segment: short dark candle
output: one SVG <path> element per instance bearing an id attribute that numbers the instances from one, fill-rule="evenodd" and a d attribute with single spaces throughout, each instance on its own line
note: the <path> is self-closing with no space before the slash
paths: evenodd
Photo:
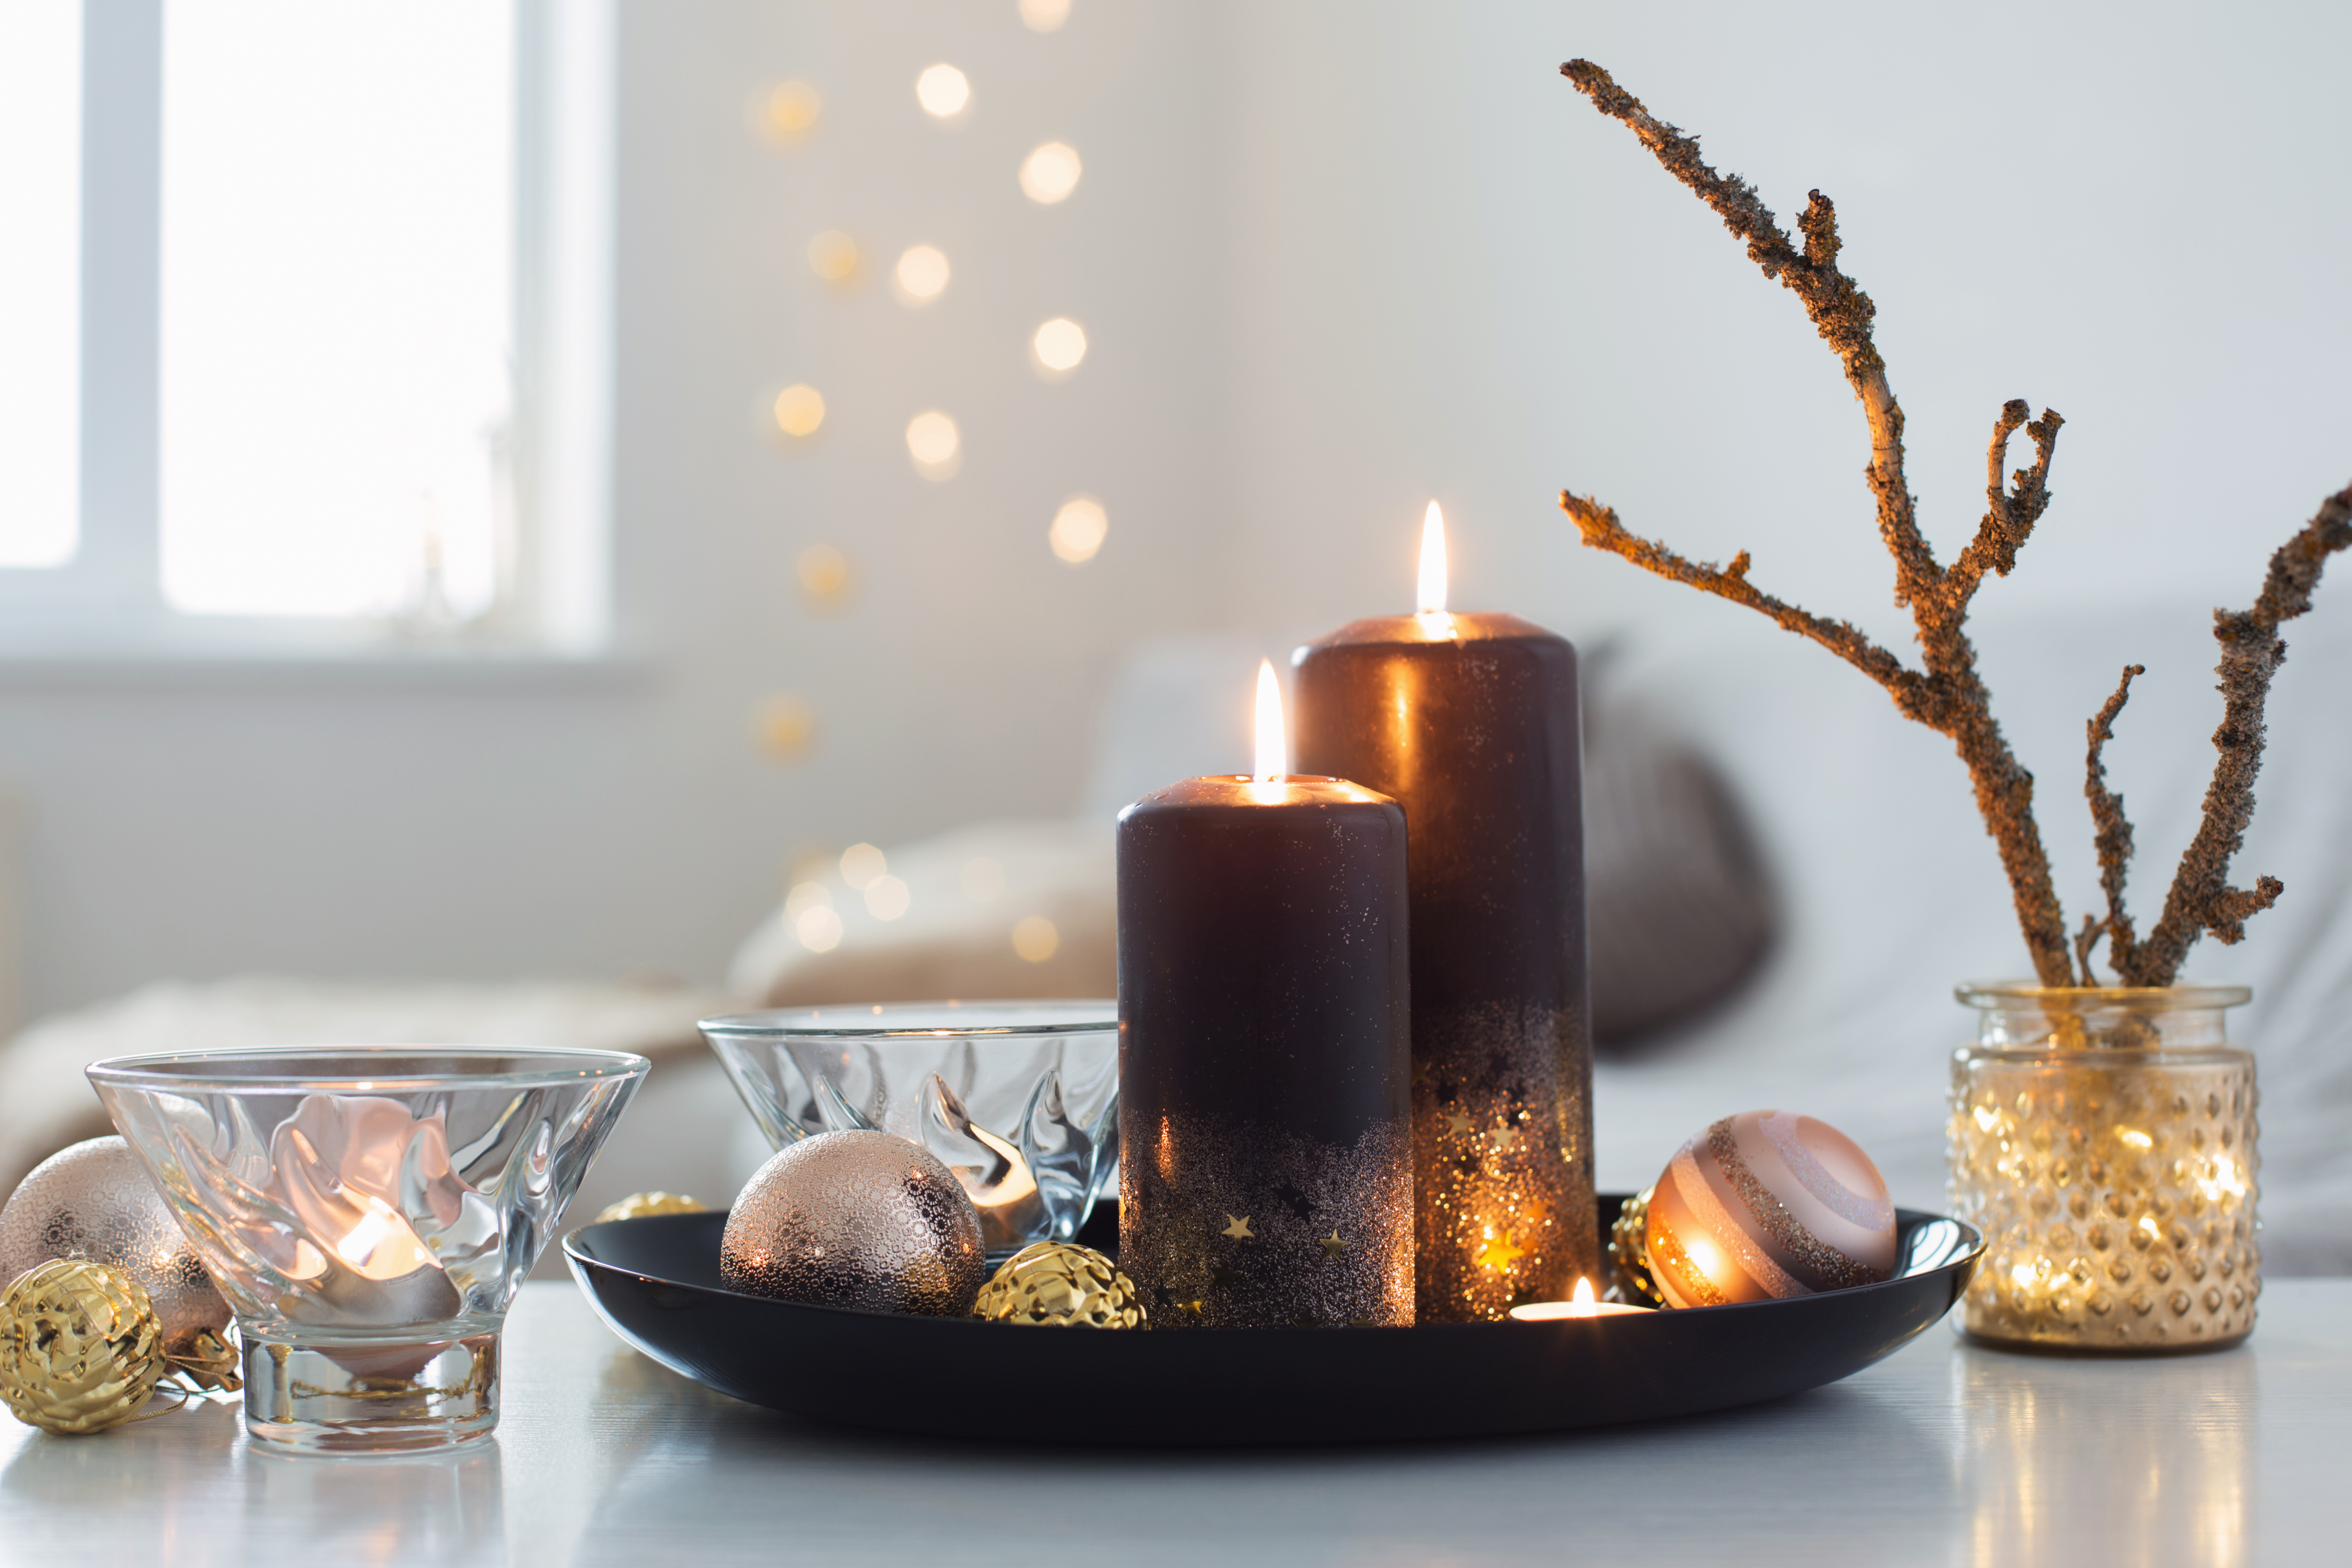
<path id="1" fill-rule="evenodd" d="M 1413 1321 L 1406 831 L 1403 812 L 1387 797 L 1337 778 L 1236 775 L 1190 779 L 1144 797 L 1121 813 L 1118 837 L 1121 1265 L 1144 1292 L 1153 1328 L 1408 1325 Z"/>
<path id="2" fill-rule="evenodd" d="M 1502 1318 L 1517 1303 L 1569 1299 L 1579 1278 L 1600 1278 L 1592 1191 L 1590 1024 L 1583 888 L 1577 660 L 1570 643 L 1514 616 L 1433 613 L 1357 621 L 1294 655 L 1298 765 L 1358 780 L 1402 804 L 1410 827 L 1413 1089 L 1419 1320 L 1424 1323 Z"/>

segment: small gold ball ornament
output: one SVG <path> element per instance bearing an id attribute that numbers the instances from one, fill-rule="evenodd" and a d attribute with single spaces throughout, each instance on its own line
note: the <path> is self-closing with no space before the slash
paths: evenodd
<path id="1" fill-rule="evenodd" d="M 1004 1262 L 981 1291 L 972 1315 L 986 1321 L 1024 1325 L 1111 1329 L 1149 1328 L 1147 1310 L 1130 1279 L 1107 1255 L 1069 1242 L 1041 1241 L 1024 1247 Z"/>
<path id="2" fill-rule="evenodd" d="M 709 1206 L 692 1196 L 659 1191 L 648 1191 L 635 1194 L 608 1205 L 597 1215 L 595 1224 L 659 1215 L 709 1212 Z"/>
<path id="3" fill-rule="evenodd" d="M 41 1265 L 15 1281 L 0 1298 L 0 1398 L 19 1420 L 54 1434 L 71 1435 L 97 1432 L 133 1417 L 147 1402 L 167 1368 L 158 1320 L 144 1289 L 119 1269 L 83 1259 L 57 1259 Z"/>
<path id="4" fill-rule="evenodd" d="M 1646 1252 L 1647 1209 L 1654 1190 L 1653 1186 L 1625 1199 L 1611 1229 L 1607 1250 L 1613 1283 L 1612 1298 L 1629 1304 L 1664 1305 L 1664 1300 L 1651 1277 Z"/>

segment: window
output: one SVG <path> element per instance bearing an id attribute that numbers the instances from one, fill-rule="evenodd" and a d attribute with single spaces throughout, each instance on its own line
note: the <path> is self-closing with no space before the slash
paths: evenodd
<path id="1" fill-rule="evenodd" d="M 78 541 L 78 447 L 80 211 L 81 23 L 79 0 L 24 0 L 0 8 L 0 216 L 9 238 L 0 245 L 0 568 L 52 568 L 72 558 Z"/>
<path id="2" fill-rule="evenodd" d="M 11 0 L 0 20 L 0 220 L 31 239 L 0 252 L 1 601 L 15 633 L 37 626 L 51 644 L 149 650 L 348 647 L 387 639 L 592 646 L 601 636 L 609 289 L 610 0 Z"/>

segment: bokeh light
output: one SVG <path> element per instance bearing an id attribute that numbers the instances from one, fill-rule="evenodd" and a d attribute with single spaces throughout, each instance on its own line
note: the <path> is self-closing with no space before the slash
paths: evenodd
<path id="1" fill-rule="evenodd" d="M 883 851 L 872 844 L 861 842 L 850 846 L 842 854 L 839 864 L 843 880 L 853 889 L 864 889 L 887 872 L 887 859 Z"/>
<path id="2" fill-rule="evenodd" d="M 1068 318 L 1054 318 L 1039 326 L 1033 336 L 1032 352 L 1036 368 L 1051 376 L 1059 377 L 1075 370 L 1085 358 L 1087 349 L 1087 336 L 1080 325 Z"/>
<path id="3" fill-rule="evenodd" d="M 951 268 L 942 250 L 925 243 L 909 247 L 899 258 L 892 273 L 896 290 L 902 302 L 913 306 L 928 304 L 941 295 L 950 281 Z"/>
<path id="4" fill-rule="evenodd" d="M 819 278 L 833 283 L 848 282 L 856 277 L 860 260 L 860 249 L 851 237 L 838 230 L 827 230 L 817 235 L 808 244 L 806 255 L 811 270 Z"/>
<path id="5" fill-rule="evenodd" d="M 785 436 L 797 439 L 812 436 L 823 424 L 826 412 L 825 401 L 814 388 L 804 384 L 796 384 L 783 389 L 775 398 L 772 408 L 775 424 Z"/>
<path id="6" fill-rule="evenodd" d="M 1043 34 L 1057 31 L 1067 20 L 1071 7 L 1071 0 L 1019 0 L 1018 9 L 1023 22 L 1033 31 Z"/>
<path id="7" fill-rule="evenodd" d="M 840 944 L 844 930 L 840 916 L 830 906 L 817 906 L 806 910 L 792 921 L 795 935 L 804 947 L 815 952 L 829 952 Z"/>
<path id="8" fill-rule="evenodd" d="M 776 85 L 762 101 L 759 119 L 763 132 L 770 140 L 786 147 L 803 142 L 812 133 L 822 117 L 822 97 L 809 83 L 793 79 Z"/>
<path id="9" fill-rule="evenodd" d="M 943 412 L 933 410 L 916 415 L 906 428 L 906 441 L 911 460 L 925 478 L 939 480 L 951 478 L 960 464 L 961 452 L 960 433 L 954 420 Z"/>
<path id="10" fill-rule="evenodd" d="M 1071 497 L 1059 507 L 1049 528 L 1049 543 L 1055 556 L 1074 566 L 1091 560 L 1101 547 L 1108 531 L 1107 511 L 1098 499 L 1083 494 Z"/>
<path id="11" fill-rule="evenodd" d="M 925 111 L 936 118 L 944 120 L 959 114 L 968 106 L 971 95 L 970 85 L 965 74 L 951 65 L 941 63 L 926 68 L 919 76 L 916 91 L 919 101 Z"/>
<path id="12" fill-rule="evenodd" d="M 793 762 L 802 759 L 814 748 L 817 719 L 814 709 L 803 697 L 786 692 L 772 697 L 761 704 L 753 717 L 753 736 L 762 751 L 778 761 Z"/>
<path id="13" fill-rule="evenodd" d="M 835 546 L 821 543 L 809 546 L 801 552 L 796 563 L 796 574 L 803 594 L 811 603 L 824 608 L 837 605 L 848 596 L 852 574 L 845 555 Z"/>
<path id="14" fill-rule="evenodd" d="M 896 920 L 906 913 L 911 903 L 910 890 L 904 881 L 895 876 L 884 875 L 875 879 L 865 888 L 865 900 L 868 912 L 876 918 L 885 921 Z"/>
<path id="15" fill-rule="evenodd" d="M 784 914 L 788 922 L 794 922 L 811 908 L 832 908 L 831 892 L 822 883 L 814 880 L 802 880 L 794 884 L 787 894 L 784 904 Z"/>
<path id="16" fill-rule="evenodd" d="M 1044 916 L 1031 915 L 1016 922 L 1012 931 L 1012 943 L 1017 956 L 1028 963 L 1042 963 L 1052 957 L 1058 949 L 1059 942 L 1058 931 L 1053 921 Z"/>
<path id="17" fill-rule="evenodd" d="M 1022 189 L 1030 199 L 1043 205 L 1055 205 L 1069 196 L 1078 184 L 1083 169 L 1077 153 L 1065 142 L 1050 142 L 1033 149 L 1021 166 L 1019 177 Z"/>

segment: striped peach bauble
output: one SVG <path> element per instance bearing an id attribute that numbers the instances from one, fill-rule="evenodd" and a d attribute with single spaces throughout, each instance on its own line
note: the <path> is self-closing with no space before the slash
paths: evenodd
<path id="1" fill-rule="evenodd" d="M 1657 1182 L 1648 1210 L 1645 1250 L 1653 1278 L 1670 1308 L 1685 1308 L 1793 1297 L 1881 1281 L 1892 1276 L 1895 1262 L 1895 1215 L 1885 1182 L 1870 1158 L 1848 1138 L 1821 1120 L 1769 1110 L 1744 1113 L 1717 1121 L 1679 1150 Z"/>

